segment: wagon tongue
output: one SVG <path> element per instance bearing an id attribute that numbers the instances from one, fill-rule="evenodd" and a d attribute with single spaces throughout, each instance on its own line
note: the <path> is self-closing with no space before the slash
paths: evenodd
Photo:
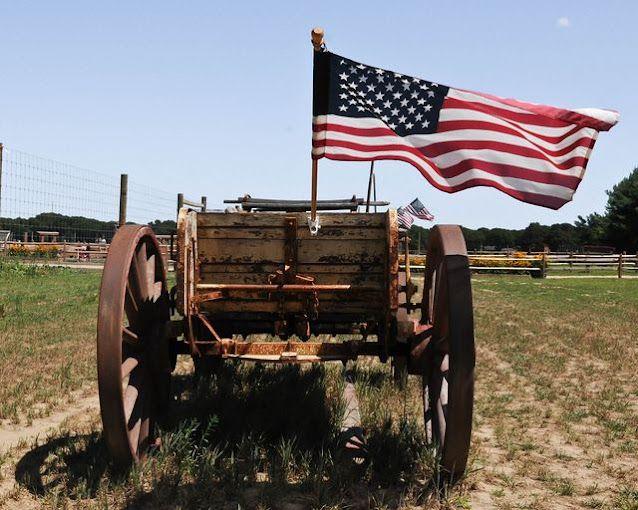
<path id="1" fill-rule="evenodd" d="M 293 200 L 254 198 L 248 195 L 234 199 L 223 200 L 225 204 L 239 204 L 245 211 L 269 211 L 292 212 L 303 212 L 311 210 L 311 201 L 305 200 Z M 349 199 L 344 199 L 322 200 L 317 201 L 317 210 L 329 211 L 331 210 L 336 211 L 340 210 L 357 211 L 359 207 L 366 204 L 365 199 L 354 196 Z M 369 202 L 373 206 L 388 206 L 390 202 L 380 201 Z"/>

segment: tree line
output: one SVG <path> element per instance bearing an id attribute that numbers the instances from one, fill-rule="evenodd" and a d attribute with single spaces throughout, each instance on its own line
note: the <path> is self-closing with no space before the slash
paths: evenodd
<path id="1" fill-rule="evenodd" d="M 522 229 L 486 228 L 473 229 L 463 228 L 468 250 L 488 250 L 517 249 L 527 251 L 541 251 L 547 248 L 553 251 L 611 250 L 619 252 L 635 253 L 638 249 L 638 166 L 631 173 L 607 192 L 608 199 L 604 214 L 592 213 L 585 217 L 579 216 L 574 223 L 559 223 L 551 225 L 545 225 L 535 222 Z M 410 248 L 414 250 L 420 249 L 425 251 L 429 229 L 414 225 L 409 229 Z"/>
<path id="2" fill-rule="evenodd" d="M 23 240 L 25 233 L 37 240 L 36 231 L 50 231 L 59 232 L 59 241 L 76 242 L 99 242 L 103 240 L 110 242 L 117 229 L 117 221 L 103 221 L 81 216 L 71 216 L 55 213 L 41 213 L 32 217 L 26 218 L 8 218 L 0 217 L 0 230 L 6 230 L 11 231 L 14 240 Z M 176 222 L 171 220 L 158 220 L 149 223 L 153 228 L 156 234 L 170 234 L 176 230 Z"/>

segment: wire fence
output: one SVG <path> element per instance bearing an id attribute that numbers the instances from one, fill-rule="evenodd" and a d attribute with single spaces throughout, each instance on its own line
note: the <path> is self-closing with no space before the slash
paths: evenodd
<path id="1" fill-rule="evenodd" d="M 120 218 L 120 205 L 122 191 L 120 175 L 102 173 L 26 153 L 0 144 L 0 249 L 5 253 L 47 251 L 59 253 L 61 243 L 109 244 L 117 229 Z M 157 234 L 169 234 L 175 229 L 176 195 L 157 189 L 135 180 L 128 180 L 126 204 L 126 223 L 152 224 Z"/>

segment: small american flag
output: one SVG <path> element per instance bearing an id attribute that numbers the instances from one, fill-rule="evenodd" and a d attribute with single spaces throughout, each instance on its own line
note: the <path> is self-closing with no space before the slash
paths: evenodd
<path id="1" fill-rule="evenodd" d="M 436 83 L 365 65 L 329 52 L 315 52 L 313 116 L 313 158 L 362 161 L 391 159 L 405 161 L 415 166 L 430 183 L 439 189 L 450 193 L 476 186 L 494 187 L 521 201 L 556 209 L 570 201 L 582 178 L 598 133 L 609 130 L 618 120 L 617 112 L 595 109 L 569 110 L 522 102 L 440 85 Z"/>
<path id="2" fill-rule="evenodd" d="M 433 221 L 434 217 L 425 207 L 417 197 L 404 209 L 414 217 L 428 221 Z"/>
<path id="3" fill-rule="evenodd" d="M 413 216 L 409 213 L 403 207 L 399 207 L 397 211 L 397 217 L 399 229 L 403 230 L 407 230 L 411 227 L 414 222 Z"/>

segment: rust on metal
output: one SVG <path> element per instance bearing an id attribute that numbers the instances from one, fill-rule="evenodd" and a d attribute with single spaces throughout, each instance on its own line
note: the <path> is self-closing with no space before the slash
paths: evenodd
<path id="1" fill-rule="evenodd" d="M 293 360 L 293 352 L 295 361 L 312 362 L 355 359 L 359 356 L 374 356 L 378 354 L 378 345 L 373 342 L 350 341 L 338 342 L 300 342 L 296 341 L 264 342 L 245 342 L 228 339 L 223 339 L 219 341 L 203 341 L 197 342 L 206 354 L 228 358 L 252 359 L 258 361 L 284 362 Z"/>
<path id="2" fill-rule="evenodd" d="M 205 315 L 198 313 L 197 316 L 211 334 L 216 341 L 221 341 L 222 339 L 221 338 L 215 329 Z"/>

